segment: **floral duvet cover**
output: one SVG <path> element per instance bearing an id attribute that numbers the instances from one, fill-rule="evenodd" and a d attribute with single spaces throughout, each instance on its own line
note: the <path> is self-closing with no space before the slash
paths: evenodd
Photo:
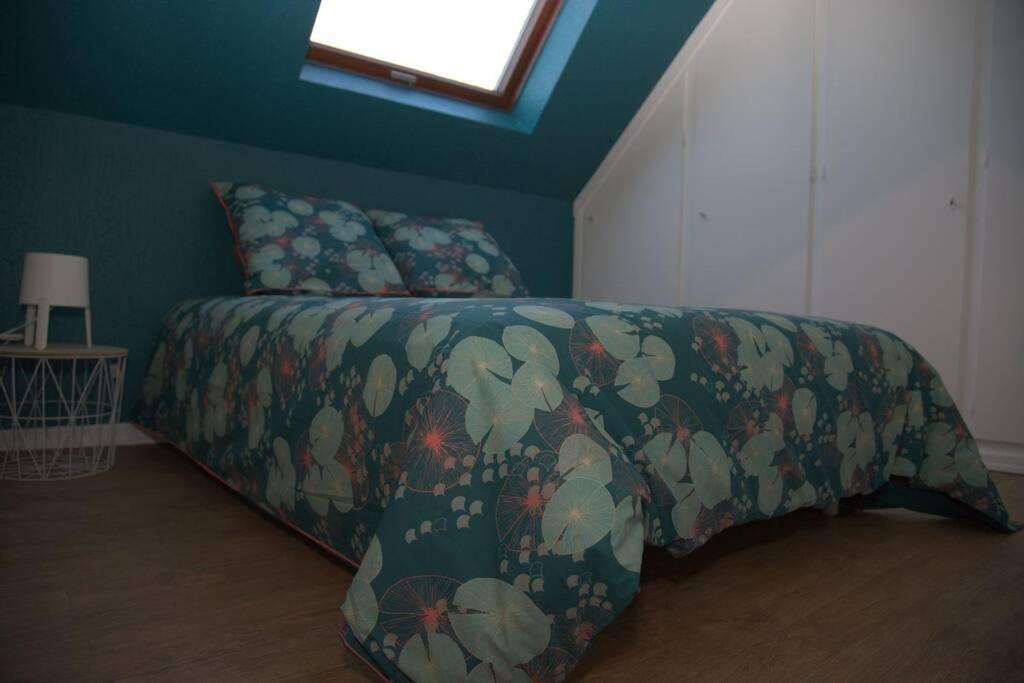
<path id="1" fill-rule="evenodd" d="M 570 672 L 596 634 L 628 605 L 637 591 L 645 543 L 683 556 L 728 527 L 842 500 L 865 507 L 894 506 L 976 518 L 1002 530 L 1015 528 L 951 397 L 931 365 L 901 339 L 878 329 L 834 321 L 738 311 L 631 306 L 563 299 L 333 299 L 266 296 L 185 301 L 167 314 L 136 411 L 138 423 L 163 435 L 243 496 L 359 567 L 344 601 L 345 643 L 386 678 L 403 681 L 558 681 Z"/>

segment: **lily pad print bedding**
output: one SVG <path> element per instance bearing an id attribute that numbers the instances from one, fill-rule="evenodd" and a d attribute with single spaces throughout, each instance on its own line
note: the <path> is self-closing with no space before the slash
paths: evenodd
<path id="1" fill-rule="evenodd" d="M 396 681 L 561 681 L 585 654 L 593 637 L 628 607 L 638 589 L 645 545 L 659 546 L 683 557 L 729 527 L 841 501 L 859 507 L 895 507 L 971 518 L 999 530 L 1016 529 L 979 456 L 975 442 L 934 368 L 904 341 L 882 330 L 834 321 L 737 311 L 629 306 L 561 299 L 302 298 L 267 296 L 184 301 L 167 313 L 136 412 L 141 425 L 161 434 L 250 501 L 359 568 L 344 599 L 345 644 L 382 675 Z"/>
<path id="2" fill-rule="evenodd" d="M 416 296 L 439 296 L 446 297 L 465 296 L 526 297 L 529 293 L 517 268 L 481 222 L 451 218 L 440 219 L 416 217 L 389 211 L 371 210 L 366 213 L 373 222 L 377 233 L 393 258 L 409 290 Z"/>
<path id="3" fill-rule="evenodd" d="M 346 201 L 283 193 L 260 184 L 212 181 L 211 186 L 223 208 L 235 243 L 236 255 L 243 272 L 245 293 L 313 293 L 323 295 L 408 295 L 397 268 L 373 229 L 371 221 L 358 207 Z"/>

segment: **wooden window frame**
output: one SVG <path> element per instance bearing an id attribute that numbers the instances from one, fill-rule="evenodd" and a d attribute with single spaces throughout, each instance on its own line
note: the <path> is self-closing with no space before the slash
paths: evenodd
<path id="1" fill-rule="evenodd" d="M 307 53 L 308 61 L 424 91 L 507 112 L 512 110 L 527 78 L 563 4 L 563 0 L 537 0 L 496 89 L 492 91 L 448 79 L 424 72 L 320 44 L 311 41 Z"/>

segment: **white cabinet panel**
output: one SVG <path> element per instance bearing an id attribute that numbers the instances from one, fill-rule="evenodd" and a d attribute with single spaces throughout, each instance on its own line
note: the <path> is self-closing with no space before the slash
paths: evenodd
<path id="1" fill-rule="evenodd" d="M 990 440 L 1024 444 L 1024 402 L 1020 389 L 1024 384 L 1024 40 L 1024 3 L 1019 0 L 997 0 L 994 9 L 988 139 L 982 142 L 987 149 L 988 168 L 983 171 L 982 210 L 979 216 L 978 267 L 975 325 L 972 364 L 976 371 L 974 396 L 968 408 L 970 426 L 977 437 Z"/>
<path id="2" fill-rule="evenodd" d="M 745 0 L 733 3 L 696 53 L 688 104 L 683 251 L 683 300 L 686 305 L 761 309 L 792 313 L 804 313 L 805 302 L 813 107 L 813 5 L 805 0 Z"/>
<path id="3" fill-rule="evenodd" d="M 967 211 L 976 4 L 962 0 L 839 0 L 827 2 L 823 134 L 818 146 L 827 174 L 819 189 L 812 276 L 812 313 L 876 325 L 904 336 L 935 364 L 952 392 L 959 393 Z"/>
<path id="4" fill-rule="evenodd" d="M 666 93 L 660 104 L 591 200 L 581 208 L 578 257 L 580 257 L 577 295 L 584 298 L 604 299 L 628 303 L 677 304 L 679 287 L 680 193 L 683 170 L 682 138 L 683 134 L 683 97 L 685 77 L 680 77 Z"/>

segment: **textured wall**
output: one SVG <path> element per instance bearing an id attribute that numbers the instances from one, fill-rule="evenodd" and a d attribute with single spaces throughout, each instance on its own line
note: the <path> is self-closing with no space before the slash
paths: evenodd
<path id="1" fill-rule="evenodd" d="M 568 296 L 571 290 L 572 226 L 571 202 L 388 171 L 41 110 L 0 105 L 0 316 L 0 332 L 22 321 L 22 310 L 16 302 L 25 251 L 57 251 L 90 257 L 95 342 L 127 346 L 131 350 L 126 400 L 134 400 L 163 313 L 178 300 L 188 297 L 241 293 L 241 279 L 224 216 L 207 184 L 210 178 L 262 181 L 284 190 L 349 200 L 365 208 L 381 208 L 440 216 L 459 216 L 483 220 L 519 267 L 534 295 Z M 79 318 L 61 313 L 52 334 L 67 339 L 79 333 Z"/>

